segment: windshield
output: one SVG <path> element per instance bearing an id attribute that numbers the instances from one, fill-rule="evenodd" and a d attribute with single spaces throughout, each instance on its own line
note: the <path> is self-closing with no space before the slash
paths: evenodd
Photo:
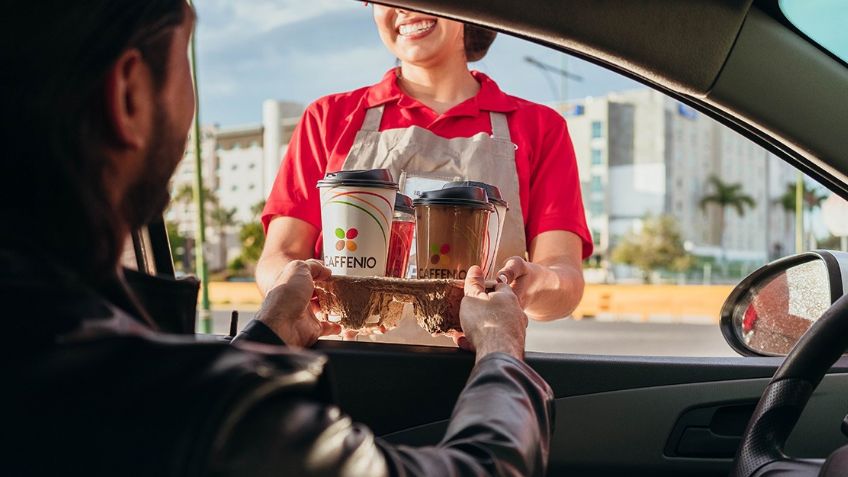
<path id="1" fill-rule="evenodd" d="M 848 217 L 848 204 L 778 157 L 729 128 L 677 100 L 596 65 L 531 42 L 500 33 L 480 61 L 460 65 L 475 79 L 475 101 L 461 101 L 440 113 L 401 90 L 397 57 L 378 33 L 385 20 L 376 7 L 364 8 L 360 2 L 320 1 L 303 10 L 295 0 L 239 2 L 217 1 L 197 2 L 199 18 L 196 40 L 201 141 L 191 141 L 172 183 L 172 203 L 165 216 L 177 271 L 201 275 L 205 263 L 210 273 L 202 329 L 226 334 L 234 311 L 241 312 L 237 325 L 245 326 L 264 300 L 256 281 L 262 249 L 268 248 L 264 226 L 275 222 L 299 244 L 298 256 L 323 258 L 325 264 L 339 268 L 376 269 L 378 253 L 393 260 L 382 265 L 391 276 L 442 277 L 455 271 L 460 279 L 470 262 L 493 264 L 503 249 L 502 258 L 525 255 L 528 239 L 563 232 L 565 240 L 546 240 L 549 247 L 571 240 L 584 253 L 582 298 L 574 309 L 548 321 L 532 319 L 527 330 L 527 350 L 545 352 L 710 356 L 734 355 L 716 329 L 721 307 L 735 285 L 752 271 L 777 258 L 816 248 L 848 250 L 848 228 L 828 225 L 827 216 Z M 455 217 L 419 200 L 420 218 L 398 208 L 396 217 L 381 208 L 392 188 L 381 188 L 331 203 L 340 208 L 323 218 L 317 185 L 327 172 L 341 171 L 347 159 L 371 161 L 346 170 L 374 169 L 391 148 L 383 141 L 382 152 L 351 154 L 367 118 L 378 103 L 385 105 L 383 117 L 370 116 L 388 137 L 429 127 L 438 132 L 425 136 L 446 148 L 445 139 L 474 154 L 483 150 L 467 139 L 489 137 L 505 114 L 511 142 L 499 154 L 508 169 L 478 167 L 474 171 L 428 174 L 422 161 L 405 179 L 404 191 L 433 193 L 457 178 L 495 184 L 507 205 L 467 209 Z M 430 336 L 441 322 L 418 320 L 414 307 L 425 308 L 419 292 L 387 290 L 394 282 L 367 294 L 351 286 L 341 292 L 324 282 L 317 301 L 329 320 L 343 324 L 357 341 L 456 346 L 451 338 Z M 193 188 L 202 174 L 204 207 L 195 206 Z M 491 259 L 476 254 L 494 242 L 505 245 Z M 433 158 L 470 157 L 442 148 Z M 405 161 L 418 157 L 412 143 L 403 146 Z M 374 108 L 365 106 L 364 92 L 375 91 Z M 350 221 L 327 226 L 325 243 L 323 223 L 351 216 Z M 204 238 L 196 237 L 201 215 L 206 226 Z M 425 32 L 436 27 L 432 19 L 418 24 Z M 283 266 L 271 264 L 271 281 Z M 449 305 L 457 302 L 440 298 L 432 303 Z M 532 175 L 532 164 L 547 164 Z"/>
<path id="2" fill-rule="evenodd" d="M 780 0 L 780 7 L 786 17 L 800 30 L 821 46 L 837 56 L 844 61 L 848 61 L 848 41 L 845 34 L 845 25 L 848 25 L 848 8 L 843 0 Z"/>

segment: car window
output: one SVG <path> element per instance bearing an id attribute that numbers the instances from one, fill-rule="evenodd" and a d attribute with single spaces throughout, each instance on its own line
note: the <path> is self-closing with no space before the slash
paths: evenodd
<path id="1" fill-rule="evenodd" d="M 827 190 L 780 159 L 729 128 L 669 96 L 596 65 L 501 33 L 484 59 L 470 66 L 494 79 L 504 92 L 547 107 L 565 120 L 576 157 L 582 205 L 595 250 L 584 262 L 585 291 L 581 302 L 570 318 L 546 322 L 531 322 L 526 348 L 533 351 L 608 354 L 713 356 L 735 355 L 722 339 L 718 325 L 719 309 L 734 285 L 752 271 L 775 258 L 814 248 L 845 249 L 845 238 L 833 235 L 821 206 L 832 196 Z M 210 291 L 216 332 L 227 332 L 231 310 L 240 309 L 242 326 L 254 314 L 262 300 L 252 276 L 265 239 L 259 218 L 288 144 L 306 106 L 318 98 L 375 84 L 397 62 L 377 37 L 371 10 L 355 2 L 310 2 L 306 8 L 290 0 L 249 3 L 198 2 L 197 62 L 200 103 L 202 170 L 206 190 L 207 244 L 202 244 L 211 274 Z M 195 172 L 193 140 L 173 181 L 173 201 L 166 215 L 177 270 L 188 274 L 195 270 L 195 210 L 191 190 Z M 382 335 L 359 336 L 358 340 L 453 345 L 446 337 L 435 340 L 414 325 Z"/>
<path id="2" fill-rule="evenodd" d="M 780 0 L 779 5 L 786 18 L 805 34 L 818 44 L 843 60 L 843 62 L 848 62 L 848 44 L 845 40 L 844 27 L 848 22 L 848 10 L 843 2 L 836 0 Z"/>

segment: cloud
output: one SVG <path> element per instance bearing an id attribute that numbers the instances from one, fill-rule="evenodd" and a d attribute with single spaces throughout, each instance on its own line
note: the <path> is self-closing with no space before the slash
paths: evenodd
<path id="1" fill-rule="evenodd" d="M 258 0 L 244 1 L 222 0 L 207 0 L 198 4 L 198 11 L 205 43 L 212 49 L 227 45 L 240 36 L 259 36 L 274 29 L 342 12 L 352 13 L 358 7 L 363 10 L 360 3 L 335 0 L 311 0 L 307 2 L 300 0 Z"/>
<path id="2" fill-rule="evenodd" d="M 308 103 L 327 94 L 355 89 L 378 82 L 385 71 L 394 65 L 394 59 L 379 39 L 369 8 L 363 8 L 360 3 L 347 0 L 315 0 L 308 2 L 289 0 L 206 0 L 197 3 L 199 16 L 197 45 L 201 122 L 228 125 L 259 122 L 261 115 L 261 102 L 270 98 Z M 532 101 L 547 102 L 559 99 L 561 79 L 554 75 L 548 76 L 522 60 L 527 55 L 557 67 L 562 66 L 562 53 L 526 41 L 500 34 L 485 60 L 471 65 L 491 75 L 506 92 Z M 570 58 L 567 69 L 585 78 L 583 82 L 568 82 L 568 97 L 576 97 L 604 94 L 609 91 L 628 89 L 639 86 L 632 81 L 580 60 Z"/>

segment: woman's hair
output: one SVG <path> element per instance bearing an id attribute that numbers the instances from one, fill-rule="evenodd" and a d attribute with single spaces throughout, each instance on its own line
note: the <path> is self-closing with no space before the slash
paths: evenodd
<path id="1" fill-rule="evenodd" d="M 17 2 L 0 18 L 0 96 L 4 124 L 0 131 L 0 176 L 3 182 L 0 186 L 0 248 L 42 256 L 73 270 L 88 282 L 99 282 L 114 273 L 121 244 L 121 219 L 108 200 L 103 182 L 107 173 L 104 152 L 110 126 L 106 118 L 104 99 L 104 81 L 109 68 L 129 48 L 139 48 L 158 85 L 164 81 L 174 28 L 184 20 L 186 0 L 46 0 L 37 2 Z"/>
<path id="2" fill-rule="evenodd" d="M 464 24 L 464 45 L 466 57 L 468 62 L 475 62 L 484 58 L 487 53 L 497 34 L 495 31 L 468 24 Z"/>

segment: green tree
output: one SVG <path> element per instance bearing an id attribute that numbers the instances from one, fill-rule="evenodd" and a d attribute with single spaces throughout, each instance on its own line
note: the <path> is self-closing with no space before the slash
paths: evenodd
<path id="1" fill-rule="evenodd" d="M 176 223 L 166 222 L 166 228 L 170 246 L 172 256 L 174 261 L 175 269 L 181 269 L 185 271 L 189 264 L 185 263 L 185 256 L 187 244 L 186 238 L 180 234 L 178 226 Z"/>
<path id="2" fill-rule="evenodd" d="M 743 185 L 740 183 L 725 183 L 718 177 L 713 175 L 708 178 L 708 186 L 712 186 L 713 192 L 703 196 L 700 201 L 700 206 L 704 211 L 711 204 L 717 206 L 720 210 L 718 231 L 719 235 L 719 243 L 722 255 L 722 262 L 726 261 L 724 242 L 725 222 L 725 212 L 728 207 L 733 208 L 740 217 L 744 216 L 746 208 L 754 208 L 757 202 L 749 195 L 743 191 Z"/>
<path id="3" fill-rule="evenodd" d="M 808 186 L 807 181 L 802 181 L 802 206 L 804 211 L 808 215 L 821 206 L 822 202 L 827 199 L 828 195 L 822 193 L 819 189 Z M 796 214 L 800 212 L 796 208 L 796 193 L 797 183 L 793 182 L 788 182 L 784 193 L 776 200 L 788 214 Z M 812 235 L 812 231 L 804 231 L 804 235 L 811 239 Z"/>
<path id="4" fill-rule="evenodd" d="M 250 207 L 251 212 L 254 221 L 259 221 L 262 213 L 266 205 L 267 200 L 262 200 Z"/>
<path id="5" fill-rule="evenodd" d="M 264 246 L 265 238 L 264 229 L 260 219 L 261 214 L 265 206 L 266 201 L 262 200 L 251 207 L 251 212 L 253 216 L 253 220 L 242 225 L 240 232 L 240 239 L 242 247 L 241 255 L 230 264 L 231 268 L 240 267 L 243 269 L 253 268 L 258 261 Z"/>
<path id="6" fill-rule="evenodd" d="M 683 240 L 677 222 L 672 216 L 664 215 L 656 217 L 648 215 L 643 220 L 641 230 L 628 233 L 614 249 L 611 257 L 613 262 L 628 265 L 636 268 L 641 271 L 645 283 L 651 283 L 651 272 L 658 270 L 667 270 L 679 272 L 687 270 L 692 265 L 692 256 L 684 249 Z"/>
<path id="7" fill-rule="evenodd" d="M 810 187 L 809 188 L 805 180 L 802 186 L 802 199 L 804 210 L 810 212 L 821 206 L 822 202 L 827 199 L 828 195 L 821 193 L 819 189 Z M 784 193 L 778 200 L 783 209 L 790 214 L 796 212 L 796 183 L 791 182 L 786 185 Z"/>
<path id="8" fill-rule="evenodd" d="M 221 259 L 222 269 L 227 267 L 227 254 L 226 237 L 228 230 L 232 227 L 236 226 L 238 222 L 235 217 L 237 213 L 237 208 L 225 208 L 217 204 L 210 214 L 210 220 L 217 231 L 219 242 L 219 252 Z"/>
<path id="9" fill-rule="evenodd" d="M 173 193 L 169 207 L 180 206 L 177 222 L 187 222 L 192 214 L 186 214 L 186 210 L 193 208 L 194 204 L 194 188 L 192 184 L 185 183 L 178 186 Z M 181 236 L 184 240 L 183 245 L 184 257 L 193 257 L 193 248 L 195 244 L 194 233 L 190 231 L 185 236 Z M 208 213 L 218 207 L 219 201 L 216 195 L 209 188 L 204 187 L 205 202 Z M 183 268 L 186 273 L 190 273 L 190 258 L 183 262 Z M 177 248 L 172 246 L 172 251 Z M 175 231 L 179 230 L 175 226 Z"/>
<path id="10" fill-rule="evenodd" d="M 251 222 L 243 225 L 240 232 L 240 237 L 242 245 L 242 252 L 241 257 L 244 264 L 255 265 L 258 261 L 264 246 L 265 236 L 262 224 L 258 222 Z"/>

